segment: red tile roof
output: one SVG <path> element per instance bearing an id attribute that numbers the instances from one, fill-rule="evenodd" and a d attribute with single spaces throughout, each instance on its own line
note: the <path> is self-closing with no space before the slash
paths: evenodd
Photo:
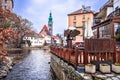
<path id="1" fill-rule="evenodd" d="M 44 37 L 45 36 L 50 36 L 50 33 L 48 28 L 45 24 L 39 33 L 39 35 Z"/>
<path id="2" fill-rule="evenodd" d="M 84 11 L 83 9 L 79 9 L 79 10 L 73 12 L 67 15 L 69 16 L 70 15 L 74 15 L 87 13 L 93 13 L 93 11 L 89 10 L 91 11 Z"/>
<path id="3" fill-rule="evenodd" d="M 53 36 L 51 37 L 55 40 L 58 40 L 60 38 L 57 36 Z"/>

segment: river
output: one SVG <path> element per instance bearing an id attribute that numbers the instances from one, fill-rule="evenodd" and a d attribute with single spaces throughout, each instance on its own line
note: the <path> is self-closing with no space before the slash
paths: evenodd
<path id="1" fill-rule="evenodd" d="M 12 70 L 11 71 L 4 80 L 53 80 L 51 75 L 50 66 L 50 53 L 47 51 L 36 49 L 37 50 L 33 50 L 29 51 L 29 52 L 25 58 L 24 56 L 24 59 L 18 63 L 14 65 Z"/>

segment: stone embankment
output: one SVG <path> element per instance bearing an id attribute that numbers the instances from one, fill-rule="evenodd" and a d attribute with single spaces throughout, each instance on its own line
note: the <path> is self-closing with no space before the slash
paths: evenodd
<path id="1" fill-rule="evenodd" d="M 7 75 L 10 71 L 12 69 L 12 65 L 13 65 L 12 61 L 10 57 L 6 57 L 6 59 L 4 60 L 1 59 L 0 62 L 0 80 L 2 80 L 2 77 L 3 79 L 6 75 L 7 77 Z"/>
<path id="2" fill-rule="evenodd" d="M 79 69 L 82 69 L 82 67 L 78 67 L 80 68 L 76 70 L 70 65 L 69 64 L 58 57 L 52 54 L 51 55 L 51 64 L 50 62 L 52 70 L 58 79 L 59 80 L 120 80 L 120 74 L 116 74 L 112 72 L 108 74 L 107 73 L 105 74 L 106 73 L 102 74 L 101 72 L 97 71 L 96 73 L 92 74 L 87 73 L 83 72 L 79 72 Z"/>
<path id="3" fill-rule="evenodd" d="M 79 72 L 75 70 L 72 66 L 68 65 L 69 64 L 63 61 L 63 60 L 52 54 L 51 55 L 51 67 L 53 71 L 58 79 L 59 80 L 93 80 L 91 79 L 85 79 L 81 76 Z"/>

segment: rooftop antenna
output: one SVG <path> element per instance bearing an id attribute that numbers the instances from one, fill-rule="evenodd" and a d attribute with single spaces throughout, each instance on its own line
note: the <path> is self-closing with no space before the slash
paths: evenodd
<path id="1" fill-rule="evenodd" d="M 82 9 L 85 10 L 85 5 L 82 5 Z"/>

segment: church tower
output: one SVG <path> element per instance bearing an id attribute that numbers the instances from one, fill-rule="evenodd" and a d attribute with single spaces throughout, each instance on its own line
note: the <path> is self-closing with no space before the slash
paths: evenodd
<path id="1" fill-rule="evenodd" d="M 48 22 L 48 27 L 51 35 L 53 35 L 53 22 L 52 13 L 50 11 Z"/>

